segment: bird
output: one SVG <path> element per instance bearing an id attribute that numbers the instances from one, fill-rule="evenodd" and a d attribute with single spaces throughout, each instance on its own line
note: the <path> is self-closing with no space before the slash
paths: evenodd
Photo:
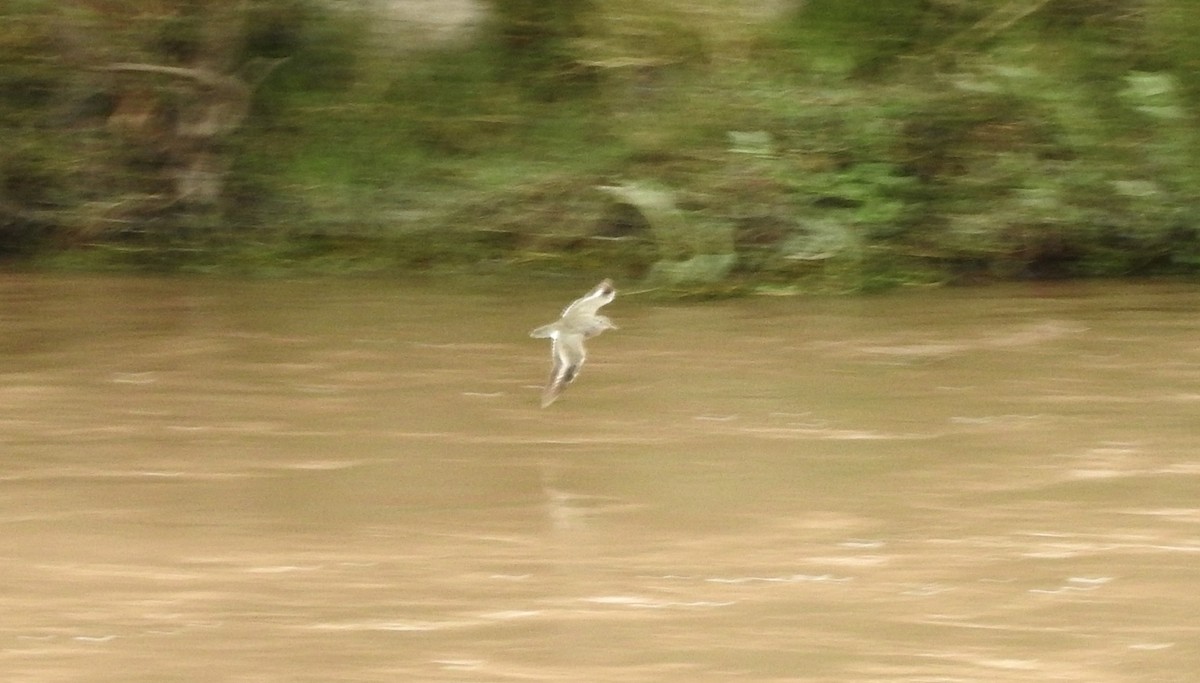
<path id="1" fill-rule="evenodd" d="M 614 300 L 616 292 L 611 279 L 605 279 L 589 292 L 566 307 L 557 321 L 537 328 L 530 332 L 532 338 L 548 338 L 552 340 L 551 354 L 552 366 L 550 377 L 542 393 L 541 407 L 545 408 L 555 401 L 567 385 L 575 379 L 586 358 L 584 340 L 598 335 L 608 329 L 619 329 L 607 316 L 597 314 L 598 309 Z"/>

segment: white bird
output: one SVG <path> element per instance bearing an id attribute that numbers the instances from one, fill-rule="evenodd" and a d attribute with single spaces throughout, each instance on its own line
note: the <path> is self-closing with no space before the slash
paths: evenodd
<path id="1" fill-rule="evenodd" d="M 542 394 L 541 407 L 546 407 L 555 401 L 566 386 L 574 380 L 586 358 L 584 340 L 595 336 L 608 329 L 619 329 L 608 317 L 596 314 L 599 308 L 611 302 L 617 294 L 610 279 L 605 279 L 588 293 L 565 308 L 559 320 L 535 329 L 529 335 L 535 338 L 550 338 L 552 342 L 552 368 L 549 380 Z"/>

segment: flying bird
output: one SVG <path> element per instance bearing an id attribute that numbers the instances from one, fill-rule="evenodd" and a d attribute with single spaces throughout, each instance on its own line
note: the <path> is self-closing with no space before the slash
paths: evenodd
<path id="1" fill-rule="evenodd" d="M 545 408 L 555 401 L 566 386 L 576 378 L 586 358 L 584 340 L 596 336 L 608 329 L 619 329 L 608 317 L 597 314 L 599 308 L 611 302 L 616 294 L 612 281 L 607 278 L 589 292 L 566 307 L 557 321 L 534 329 L 529 335 L 534 338 L 551 338 L 552 368 L 550 378 L 542 393 L 541 406 Z"/>

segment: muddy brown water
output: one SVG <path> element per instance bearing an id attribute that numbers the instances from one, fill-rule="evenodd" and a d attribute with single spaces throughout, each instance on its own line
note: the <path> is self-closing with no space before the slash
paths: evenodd
<path id="1" fill-rule="evenodd" d="M 622 293 L 605 311 L 622 327 L 590 342 L 591 361 L 557 404 L 537 408 L 549 360 L 545 342 L 525 336 L 595 282 L 501 283 L 338 281 L 271 282 L 5 275 L 0 285 L 0 680 L 34 682 L 323 681 L 1190 681 L 1200 680 L 1200 287 L 1183 284 L 1063 284 L 934 291 L 849 299 L 763 298 L 680 305 Z"/>

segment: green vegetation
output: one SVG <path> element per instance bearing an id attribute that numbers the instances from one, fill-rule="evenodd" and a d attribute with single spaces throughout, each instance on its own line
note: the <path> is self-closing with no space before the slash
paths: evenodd
<path id="1" fill-rule="evenodd" d="M 806 0 L 785 11 L 775 2 L 728 4 L 714 0 L 492 0 L 480 25 L 439 41 L 425 40 L 401 20 L 321 0 L 257 0 L 241 3 L 13 0 L 0 12 L 0 254 L 57 266 L 272 271 L 372 271 L 413 267 L 605 268 L 660 284 L 715 293 L 747 289 L 857 291 L 911 284 L 1026 277 L 1200 273 L 1200 17 L 1191 0 L 881 0 L 872 4 Z"/>

